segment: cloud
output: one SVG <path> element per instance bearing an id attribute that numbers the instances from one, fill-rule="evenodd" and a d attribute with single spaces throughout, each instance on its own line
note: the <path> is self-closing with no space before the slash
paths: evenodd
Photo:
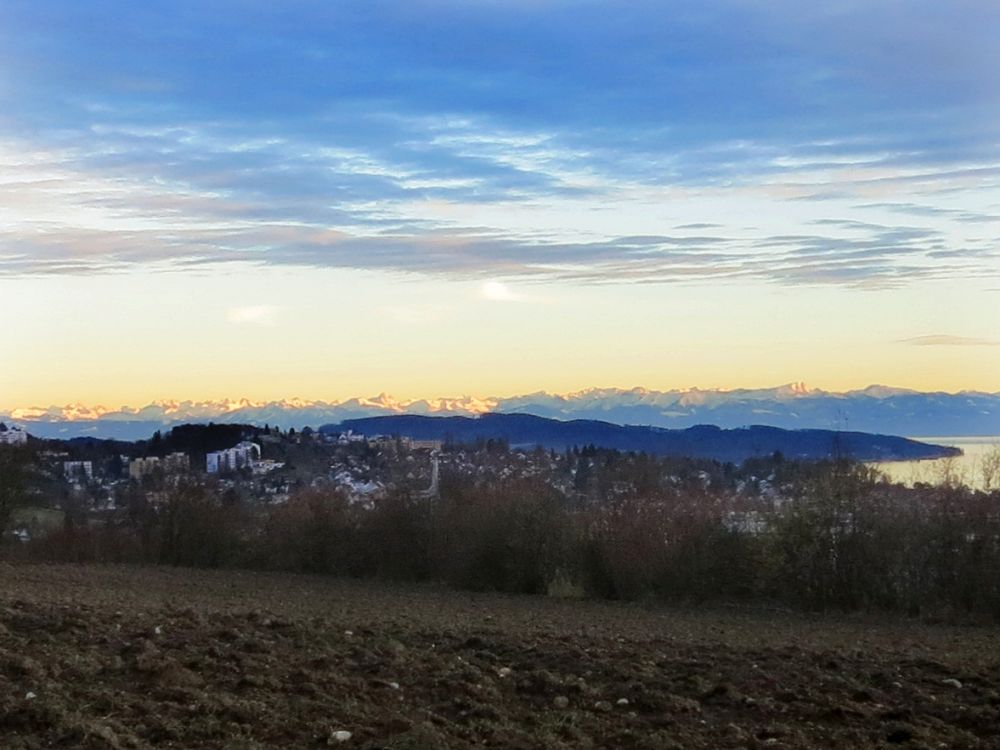
<path id="1" fill-rule="evenodd" d="M 881 203 L 866 204 L 858 207 L 864 209 L 881 209 L 919 217 L 939 217 L 944 216 L 960 222 L 973 223 L 1000 223 L 1000 214 L 987 211 L 974 211 L 966 209 L 959 209 L 928 205 L 921 205 L 910 203 L 896 203 L 887 202 Z"/>
<path id="2" fill-rule="evenodd" d="M 417 273 L 460 279 L 480 279 L 482 296 L 499 301 L 516 298 L 507 285 L 496 279 L 555 280 L 595 283 L 637 282 L 658 283 L 688 281 L 757 279 L 788 284 L 812 283 L 872 287 L 898 286 L 920 278 L 948 278 L 980 272 L 983 277 L 996 253 L 995 244 L 954 246 L 940 229 L 881 225 L 852 221 L 821 221 L 801 228 L 826 230 L 780 235 L 757 231 L 730 231 L 711 234 L 673 234 L 600 237 L 585 241 L 568 241 L 476 227 L 365 234 L 321 226 L 239 217 L 239 210 L 218 199 L 190 198 L 186 215 L 165 227 L 138 221 L 126 228 L 93 229 L 47 221 L 43 228 L 33 225 L 0 229 L 0 275 L 116 272 L 138 269 L 180 271 L 232 263 L 282 267 L 342 268 Z"/>
<path id="3" fill-rule="evenodd" d="M 903 343 L 919 346 L 1000 346 L 1000 340 L 938 334 L 940 335 L 925 335 L 899 340 Z"/>
<path id="4" fill-rule="evenodd" d="M 546 279 L 598 283 L 659 283 L 751 278 L 786 284 L 811 283 L 865 287 L 901 286 L 915 279 L 997 275 L 996 205 L 1000 202 L 1000 99 L 986 63 L 997 59 L 1000 6 L 985 2 L 809 5 L 716 0 L 694 6 L 638 0 L 609 10 L 606 2 L 468 3 L 433 0 L 301 4 L 294 13 L 266 5 L 196 4 L 181 10 L 160 2 L 92 6 L 57 0 L 43 8 L 14 0 L 0 21 L 0 134 L 0 275 L 105 273 L 134 269 L 181 271 L 228 263 L 401 271 L 473 279 Z M 108 32 L 131 39 L 130 45 L 106 45 Z"/>
<path id="5" fill-rule="evenodd" d="M 271 305 L 253 305 L 230 308 L 227 312 L 227 320 L 232 323 L 272 326 L 275 322 L 275 317 L 278 311 L 278 307 Z"/>
<path id="6" fill-rule="evenodd" d="M 521 299 L 520 295 L 514 293 L 507 284 L 494 280 L 490 280 L 483 283 L 480 288 L 480 296 L 484 299 L 491 301 L 507 302 Z"/>

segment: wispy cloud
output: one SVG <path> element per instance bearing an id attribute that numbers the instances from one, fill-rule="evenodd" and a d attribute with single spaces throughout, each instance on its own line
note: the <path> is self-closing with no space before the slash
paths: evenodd
<path id="1" fill-rule="evenodd" d="M 918 346 L 1000 346 L 1000 339 L 990 339 L 971 337 L 937 334 L 939 335 L 926 335 L 902 339 L 900 343 L 905 343 Z"/>
<path id="2" fill-rule="evenodd" d="M 480 279 L 521 277 L 596 282 L 651 282 L 754 278 L 777 282 L 892 288 L 918 279 L 997 274 L 1000 181 L 1000 96 L 990 74 L 999 65 L 1000 5 L 988 2 L 807 6 L 783 0 L 764 4 L 717 0 L 693 6 L 642 0 L 608 9 L 605 3 L 463 3 L 439 0 L 301 4 L 293 12 L 274 6 L 194 5 L 182 10 L 165 3 L 89 5 L 57 0 L 45 7 L 12 0 L 0 14 L 0 203 L 0 274 L 78 274 L 138 268 L 180 270 L 222 263 L 405 271 Z M 108 24 L 133 43 L 107 46 Z"/>

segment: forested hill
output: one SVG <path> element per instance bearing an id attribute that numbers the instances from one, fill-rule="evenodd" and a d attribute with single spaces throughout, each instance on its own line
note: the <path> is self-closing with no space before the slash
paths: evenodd
<path id="1" fill-rule="evenodd" d="M 396 435 L 417 439 L 470 443 L 481 440 L 502 439 L 515 446 L 541 446 L 558 450 L 589 445 L 626 451 L 644 451 L 652 454 L 685 456 L 739 462 L 747 458 L 780 452 L 788 458 L 819 459 L 840 456 L 867 461 L 934 458 L 960 454 L 957 449 L 924 443 L 896 436 L 824 430 L 789 430 L 766 426 L 726 429 L 705 425 L 675 430 L 644 426 L 625 426 L 594 420 L 563 421 L 523 414 L 490 414 L 477 417 L 440 417 L 405 415 L 352 419 L 319 428 L 324 432 L 345 432 L 349 430 L 367 435 Z"/>

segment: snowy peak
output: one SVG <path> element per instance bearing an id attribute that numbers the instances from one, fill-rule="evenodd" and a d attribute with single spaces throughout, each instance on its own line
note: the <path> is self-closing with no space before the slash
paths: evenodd
<path id="1" fill-rule="evenodd" d="M 219 422 L 269 424 L 285 428 L 334 423 L 349 419 L 406 414 L 472 416 L 493 412 L 530 414 L 559 420 L 592 419 L 622 424 L 682 428 L 704 423 L 733 428 L 757 423 L 786 428 L 846 429 L 903 435 L 1000 435 L 1000 393 L 926 393 L 880 385 L 843 393 L 826 392 L 798 382 L 762 389 L 699 389 L 659 391 L 643 388 L 593 388 L 565 394 L 551 394 L 543 391 L 512 397 L 462 397 L 404 400 L 385 394 L 333 402 L 295 398 L 259 402 L 244 398 L 201 401 L 160 400 L 141 407 L 110 408 L 77 404 L 16 409 L 0 416 L 16 423 L 34 425 L 33 434 L 42 434 L 46 428 L 37 425 L 60 425 L 60 434 L 148 434 L 156 429 L 183 422 Z M 132 425 L 128 432 L 110 425 Z"/>
<path id="2" fill-rule="evenodd" d="M 18 420 L 49 420 L 74 421 L 98 419 L 109 410 L 101 405 L 90 407 L 78 403 L 61 406 L 52 405 L 47 407 L 27 407 L 14 409 L 8 414 L 12 418 Z"/>
<path id="3" fill-rule="evenodd" d="M 862 390 L 849 392 L 847 395 L 862 395 L 878 399 L 882 399 L 906 395 L 920 394 L 920 392 L 912 390 L 881 385 L 871 385 Z"/>
<path id="4" fill-rule="evenodd" d="M 787 384 L 774 389 L 776 395 L 784 397 L 791 397 L 804 396 L 808 395 L 812 392 L 805 383 L 800 381 L 798 382 Z"/>

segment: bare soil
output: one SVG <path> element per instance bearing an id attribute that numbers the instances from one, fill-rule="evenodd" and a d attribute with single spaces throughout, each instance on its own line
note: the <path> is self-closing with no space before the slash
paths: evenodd
<path id="1" fill-rule="evenodd" d="M 0 748 L 462 748 L 476 746 L 511 748 L 1000 748 L 1000 629 L 920 624 L 869 617 L 813 617 L 781 611 L 659 608 L 394 587 L 300 576 L 153 568 L 0 565 Z"/>

